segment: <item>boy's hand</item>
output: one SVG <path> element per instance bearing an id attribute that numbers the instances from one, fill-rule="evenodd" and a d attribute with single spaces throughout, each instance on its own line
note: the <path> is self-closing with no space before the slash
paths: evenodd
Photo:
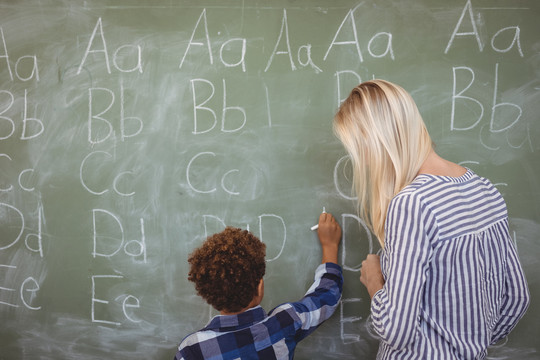
<path id="1" fill-rule="evenodd" d="M 332 214 L 324 212 L 320 215 L 319 220 L 317 233 L 321 244 L 322 250 L 322 263 L 330 262 L 337 263 L 338 259 L 338 248 L 341 238 L 342 232 L 340 226 L 332 215 Z"/>

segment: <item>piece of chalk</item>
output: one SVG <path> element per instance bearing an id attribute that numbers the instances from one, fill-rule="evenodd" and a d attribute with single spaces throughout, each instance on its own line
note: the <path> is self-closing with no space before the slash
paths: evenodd
<path id="1" fill-rule="evenodd" d="M 318 224 L 317 224 L 311 227 L 312 232 L 313 230 L 317 230 L 318 228 Z M 324 206 L 323 209 L 322 213 L 326 213 L 325 208 Z"/>

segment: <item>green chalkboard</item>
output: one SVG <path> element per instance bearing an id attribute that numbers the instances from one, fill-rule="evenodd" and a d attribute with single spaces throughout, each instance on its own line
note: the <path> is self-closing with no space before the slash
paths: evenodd
<path id="1" fill-rule="evenodd" d="M 228 225 L 248 228 L 267 244 L 266 294 L 262 305 L 268 310 L 282 302 L 300 299 L 309 286 L 321 255 L 316 235 L 311 229 L 323 207 L 334 214 L 345 230 L 339 260 L 345 271 L 344 298 L 335 315 L 297 348 L 296 359 L 374 359 L 378 344 L 369 327 L 369 297 L 358 279 L 361 259 L 380 248 L 356 216 L 351 190 L 350 169 L 344 150 L 332 133 L 331 122 L 338 105 L 358 82 L 376 77 L 399 83 L 414 96 L 441 155 L 468 167 L 495 182 L 508 203 L 512 232 L 531 287 L 532 307 L 505 344 L 489 350 L 496 359 L 540 359 L 538 259 L 540 255 L 540 52 L 540 3 L 536 0 L 427 0 L 407 2 L 397 0 L 153 1 L 1 0 L 0 13 L 0 359 L 172 359 L 180 339 L 205 325 L 214 312 L 198 298 L 187 278 L 187 255 L 209 235 Z"/>

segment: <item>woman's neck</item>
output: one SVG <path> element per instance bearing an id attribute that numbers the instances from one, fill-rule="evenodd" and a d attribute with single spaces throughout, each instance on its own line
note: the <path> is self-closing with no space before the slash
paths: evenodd
<path id="1" fill-rule="evenodd" d="M 442 176 L 458 177 L 464 175 L 467 170 L 463 167 L 457 164 L 444 159 L 437 154 L 434 150 L 432 150 L 420 168 L 417 174 L 426 174 Z"/>

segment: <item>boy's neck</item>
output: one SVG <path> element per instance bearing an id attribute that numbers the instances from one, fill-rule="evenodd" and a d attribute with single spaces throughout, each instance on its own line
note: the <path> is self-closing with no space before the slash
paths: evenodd
<path id="1" fill-rule="evenodd" d="M 245 308 L 237 312 L 229 312 L 225 310 L 226 311 L 220 311 L 220 315 L 237 315 L 246 311 L 260 304 L 260 300 L 257 302 L 255 301 L 257 297 L 258 296 L 256 296 L 249 305 Z"/>
<path id="2" fill-rule="evenodd" d="M 264 283 L 263 279 L 261 279 L 258 286 L 257 293 L 255 296 L 248 305 L 248 306 L 241 310 L 237 312 L 230 312 L 226 310 L 220 311 L 220 315 L 236 315 L 246 311 L 247 310 L 256 306 L 260 305 L 261 302 L 264 296 Z"/>
<path id="3" fill-rule="evenodd" d="M 237 315 L 242 313 L 248 310 L 253 307 L 258 306 L 256 305 L 254 306 L 249 306 L 237 312 L 220 311 L 220 315 L 225 316 L 233 315 Z"/>

